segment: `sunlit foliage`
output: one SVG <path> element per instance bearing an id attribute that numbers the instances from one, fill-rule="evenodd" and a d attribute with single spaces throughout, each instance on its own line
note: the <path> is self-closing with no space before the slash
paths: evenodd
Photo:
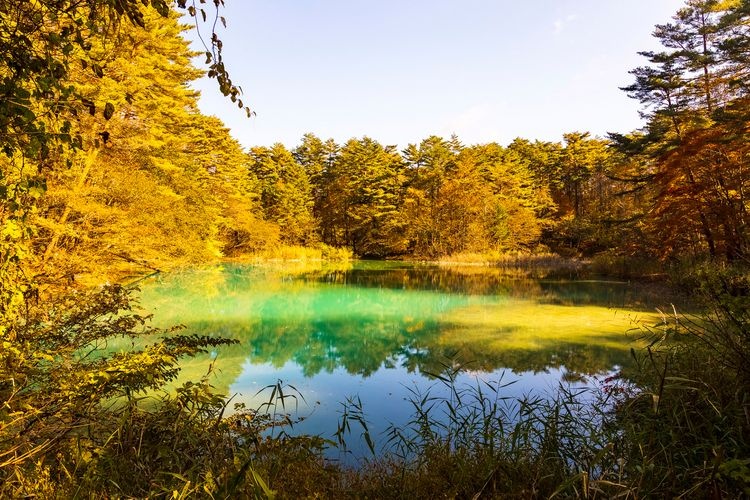
<path id="1" fill-rule="evenodd" d="M 615 137 L 621 150 L 639 167 L 634 179 L 647 197 L 643 218 L 644 230 L 649 238 L 647 245 L 662 257 L 701 256 L 732 261 L 745 257 L 748 246 L 747 221 L 747 182 L 748 78 L 748 4 L 740 1 L 692 0 L 673 17 L 673 22 L 658 26 L 654 34 L 665 49 L 660 52 L 643 52 L 650 65 L 632 70 L 637 81 L 624 89 L 644 105 L 644 115 L 650 119 L 643 133 L 628 137 Z"/>

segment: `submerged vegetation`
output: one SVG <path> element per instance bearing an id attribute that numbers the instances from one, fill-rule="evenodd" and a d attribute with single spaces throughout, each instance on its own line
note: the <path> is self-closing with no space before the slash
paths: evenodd
<path id="1" fill-rule="evenodd" d="M 280 144 L 243 151 L 218 118 L 200 114 L 190 82 L 199 77 L 176 13 L 182 10 L 199 22 L 208 18 L 203 2 L 8 0 L 0 3 L 0 384 L 0 497 L 434 497 L 436 492 L 447 497 L 738 497 L 750 495 L 750 285 L 748 269 L 748 156 L 750 3 L 744 0 L 689 0 L 670 22 L 654 30 L 665 50 L 642 53 L 649 63 L 632 71 L 636 81 L 623 90 L 643 104 L 645 129 L 603 139 L 573 131 L 556 143 L 517 139 L 510 144 L 463 145 L 458 138 L 429 137 L 400 151 L 364 136 L 340 144 L 308 134 L 291 150 Z M 413 393 L 413 417 L 406 428 L 392 428 L 380 446 L 368 430 L 367 410 L 356 397 L 345 403 L 334 442 L 317 436 L 289 436 L 293 402 L 304 396 L 279 383 L 262 409 L 231 408 L 231 401 L 211 387 L 211 376 L 162 392 L 178 373 L 180 360 L 232 342 L 216 336 L 150 326 L 149 317 L 133 313 L 131 291 L 120 284 L 150 272 L 223 259 L 348 260 L 351 256 L 546 266 L 562 257 L 593 258 L 593 266 L 628 277 L 672 273 L 673 283 L 701 297 L 706 311 L 695 319 L 675 314 L 652 331 L 647 348 L 633 354 L 637 364 L 585 393 L 562 388 L 556 398 L 507 399 L 502 381 L 458 385 L 456 365 L 433 374 L 449 395 Z M 221 41 L 213 33 L 206 51 L 208 73 L 232 101 L 245 108 L 221 58 Z M 325 458 L 322 450 L 361 438 L 376 454 L 355 470 Z M 112 342 L 131 343 L 129 350 L 107 350 Z"/>

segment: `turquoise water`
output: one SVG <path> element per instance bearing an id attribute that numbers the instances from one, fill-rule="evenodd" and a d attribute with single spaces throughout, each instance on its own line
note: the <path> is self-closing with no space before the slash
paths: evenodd
<path id="1" fill-rule="evenodd" d="M 297 414 L 306 419 L 294 428 L 299 432 L 321 433 L 328 437 L 334 433 L 344 399 L 358 394 L 374 435 L 409 418 L 410 406 L 406 399 L 412 391 L 424 391 L 435 384 L 433 375 L 449 367 L 464 366 L 461 381 L 499 379 L 515 382 L 506 389 L 508 396 L 519 396 L 537 391 L 554 392 L 560 383 L 591 384 L 594 376 L 608 374 L 629 361 L 629 348 L 638 345 L 638 322 L 654 320 L 647 306 L 654 299 L 626 283 L 528 277 L 523 273 L 480 267 L 449 268 L 390 262 L 359 262 L 336 268 L 325 267 L 224 265 L 159 275 L 141 283 L 141 302 L 158 326 L 186 325 L 188 333 L 235 338 L 239 344 L 220 348 L 206 356 L 184 362 L 182 380 L 199 379 L 213 363 L 212 383 L 218 390 L 253 408 L 269 398 L 263 388 L 281 381 L 299 392 Z"/>

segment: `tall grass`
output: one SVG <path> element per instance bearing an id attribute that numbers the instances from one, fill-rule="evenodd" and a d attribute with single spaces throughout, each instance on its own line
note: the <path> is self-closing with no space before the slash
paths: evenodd
<path id="1" fill-rule="evenodd" d="M 267 388 L 270 397 L 260 410 L 248 410 L 240 406 L 228 417 L 226 400 L 213 394 L 207 381 L 182 387 L 175 398 L 163 400 L 159 406 L 148 411 L 135 402 L 116 414 L 107 430 L 74 437 L 66 453 L 51 460 L 27 465 L 22 480 L 3 483 L 0 493 L 8 496 L 77 497 L 334 498 L 689 498 L 699 497 L 734 498 L 750 493 L 747 411 L 746 390 L 724 373 L 700 381 L 676 375 L 692 370 L 710 371 L 692 364 L 700 358 L 685 358 L 656 344 L 637 357 L 641 365 L 630 374 L 637 386 L 617 378 L 598 388 L 574 389 L 562 386 L 555 396 L 531 395 L 518 399 L 504 395 L 509 381 L 476 379 L 472 384 L 459 384 L 460 367 L 451 367 L 436 375 L 435 386 L 423 392 L 412 391 L 409 401 L 413 413 L 405 426 L 390 426 L 382 436 L 372 435 L 361 401 L 355 396 L 344 403 L 337 429 L 330 440 L 320 436 L 293 436 L 294 391 L 280 384 Z M 334 447 L 346 451 L 348 439 L 364 439 L 369 452 L 356 470 L 324 457 L 324 450 Z"/>
<path id="2" fill-rule="evenodd" d="M 617 456 L 611 443 L 619 439 L 617 432 L 603 424 L 612 405 L 590 389 L 573 390 L 563 386 L 554 398 L 538 395 L 517 399 L 504 395 L 505 389 L 513 382 L 476 380 L 472 385 L 458 384 L 461 368 L 452 366 L 436 376 L 437 386 L 424 392 L 412 392 L 408 402 L 412 407 L 412 417 L 405 426 L 389 426 L 380 456 L 355 475 L 353 490 L 364 497 L 379 498 L 433 498 L 438 495 L 443 498 L 548 498 L 554 496 L 595 498 L 598 494 L 606 498 L 627 488 L 611 478 L 620 479 Z"/>
<path id="3" fill-rule="evenodd" d="M 643 325 L 643 333 L 651 341 L 642 352 L 633 351 L 634 366 L 607 380 L 598 389 L 574 390 L 562 386 L 553 399 L 531 395 L 518 400 L 502 396 L 506 383 L 477 380 L 473 386 L 457 385 L 458 369 L 451 366 L 435 377 L 444 390 L 411 394 L 412 416 L 406 427 L 389 427 L 382 455 L 357 474 L 354 489 L 367 497 L 430 498 L 437 494 L 449 498 L 522 498 L 537 497 L 612 498 L 737 498 L 750 496 L 750 282 L 746 270 L 710 268 L 698 269 L 695 289 L 709 309 L 699 317 L 682 316 L 673 310 L 657 325 Z"/>
<path id="4" fill-rule="evenodd" d="M 737 497 L 750 494 L 750 276 L 744 268 L 698 267 L 692 276 L 695 286 L 691 288 L 702 298 L 707 310 L 700 317 L 674 316 L 670 327 L 651 333 L 652 341 L 648 348 L 636 356 L 639 365 L 628 375 L 640 389 L 638 395 L 630 399 L 618 416 L 617 422 L 630 446 L 629 459 L 641 472 L 641 492 L 648 494 L 671 494 L 686 497 Z"/>
<path id="5" fill-rule="evenodd" d="M 566 258 L 556 254 L 547 252 L 532 253 L 528 252 L 510 252 L 490 251 L 478 253 L 465 252 L 442 257 L 436 262 L 441 265 L 481 265 L 495 267 L 520 268 L 522 269 L 535 268 L 580 269 L 584 264 L 576 259 Z"/>
<path id="6" fill-rule="evenodd" d="M 258 261 L 298 261 L 302 262 L 315 261 L 348 261 L 354 258 L 352 251 L 347 248 L 339 247 L 334 247 L 320 243 L 312 246 L 281 245 L 270 247 L 259 253 L 251 255 L 248 259 Z"/>

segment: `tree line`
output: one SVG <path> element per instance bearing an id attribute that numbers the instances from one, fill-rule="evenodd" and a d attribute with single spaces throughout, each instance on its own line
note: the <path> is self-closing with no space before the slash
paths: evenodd
<path id="1" fill-rule="evenodd" d="M 517 139 L 505 146 L 496 143 L 463 145 L 458 137 L 430 137 L 400 149 L 363 136 L 340 144 L 307 133 L 292 150 L 280 144 L 243 150 L 219 119 L 201 114 L 190 83 L 203 73 L 191 65 L 192 56 L 176 16 L 145 10 L 140 19 L 144 26 L 123 23 L 111 37 L 91 37 L 84 60 L 68 62 L 64 80 L 36 95 L 32 91 L 42 78 L 12 92 L 26 99 L 28 111 L 44 106 L 44 97 L 58 87 L 67 89 L 60 99 L 76 96 L 78 104 L 36 116 L 31 129 L 12 123 L 21 133 L 7 134 L 2 181 L 6 199 L 3 220 L 9 255 L 17 251 L 48 281 L 110 278 L 227 256 L 236 257 L 280 245 L 347 247 L 360 257 L 438 259 L 453 254 L 550 250 L 565 255 L 634 254 L 656 259 L 705 257 L 733 261 L 747 255 L 747 101 L 748 45 L 746 2 L 691 1 L 667 24 L 657 26 L 655 33 L 665 50 L 642 53 L 649 63 L 632 71 L 636 81 L 623 90 L 643 104 L 644 129 L 599 139 L 583 132 L 565 133 L 559 143 Z"/>
<path id="2" fill-rule="evenodd" d="M 290 151 L 280 144 L 250 149 L 249 174 L 260 181 L 262 206 L 267 220 L 279 223 L 281 240 L 292 245 L 320 241 L 329 245 L 350 247 L 357 255 L 368 257 L 389 257 L 400 256 L 435 258 L 466 252 L 533 250 L 561 219 L 594 211 L 595 196 L 590 185 L 597 172 L 603 172 L 611 158 L 605 141 L 580 133 L 565 134 L 565 144 L 517 139 L 506 148 L 496 143 L 464 146 L 455 135 L 448 139 L 431 136 L 400 151 L 394 146 L 383 145 L 370 137 L 352 138 L 341 146 L 331 139 L 324 141 L 313 134 L 306 134 L 299 145 Z"/>
<path id="3" fill-rule="evenodd" d="M 271 219 L 281 223 L 283 240 L 303 243 L 317 238 L 328 244 L 348 246 L 358 255 L 375 257 L 406 256 L 437 258 L 455 253 L 547 249 L 568 255 L 591 255 L 603 252 L 660 259 L 705 259 L 735 262 L 748 257 L 748 138 L 750 55 L 749 2 L 690 0 L 667 24 L 657 25 L 654 34 L 664 49 L 640 53 L 648 63 L 631 71 L 635 82 L 622 89 L 641 103 L 646 124 L 641 130 L 599 138 L 578 132 L 564 134 L 562 143 L 517 139 L 505 147 L 495 143 L 465 146 L 456 138 L 430 137 L 401 151 L 368 138 L 352 139 L 342 145 L 307 134 L 291 153 L 280 146 L 252 149 L 250 170 L 266 186 L 275 182 L 276 172 L 295 171 L 300 207 L 309 207 L 295 227 L 319 229 L 304 235 L 285 231 L 292 221 L 277 217 L 278 208 L 270 198 L 264 198 L 264 208 Z"/>

